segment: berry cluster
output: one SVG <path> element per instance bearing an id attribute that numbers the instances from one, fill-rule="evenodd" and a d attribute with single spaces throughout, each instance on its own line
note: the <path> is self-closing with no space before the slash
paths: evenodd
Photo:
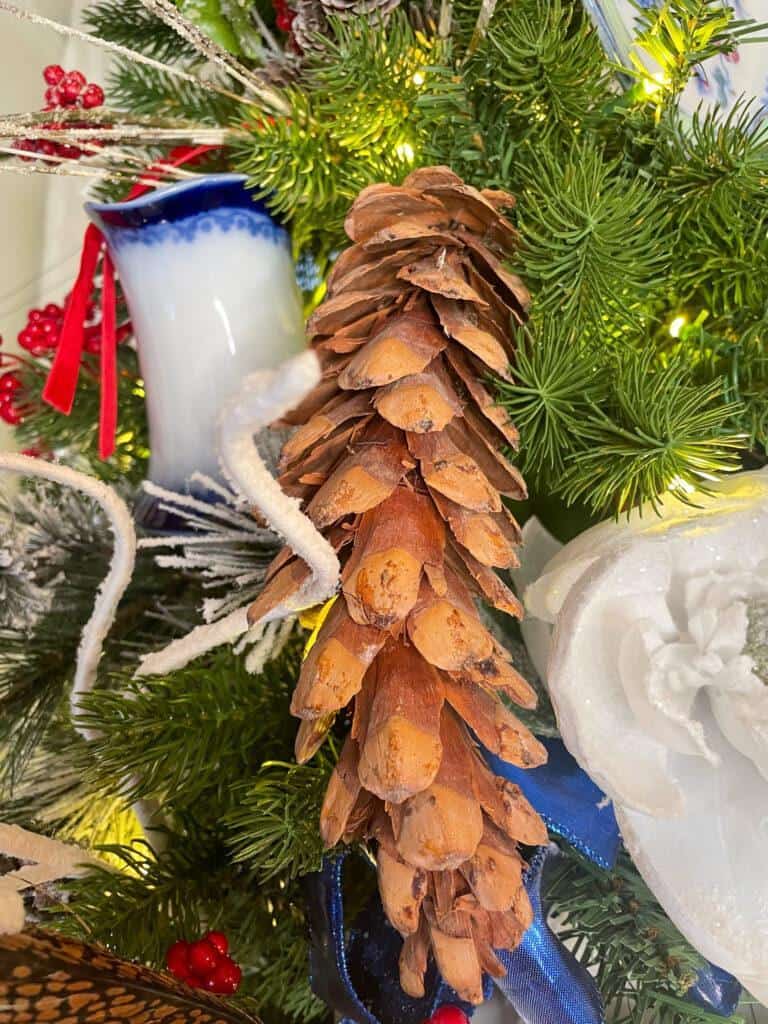
<path id="1" fill-rule="evenodd" d="M 64 307 L 50 302 L 42 309 L 32 308 L 27 315 L 27 323 L 17 336 L 19 345 L 35 357 L 46 355 L 57 347 L 64 319 Z M 84 333 L 84 351 L 90 354 L 99 354 L 101 347 L 101 329 L 100 322 L 96 322 L 96 304 L 90 301 L 86 308 L 86 323 Z"/>
<path id="2" fill-rule="evenodd" d="M 193 987 L 220 994 L 233 994 L 238 989 L 242 976 L 241 970 L 228 954 L 228 940 L 221 931 L 209 931 L 201 939 L 191 943 L 183 940 L 178 941 L 171 946 L 166 955 L 166 964 L 169 970 L 175 977 Z"/>
<path id="3" fill-rule="evenodd" d="M 0 375 L 0 418 L 9 425 L 16 426 L 23 420 L 23 414 L 18 402 L 19 392 L 22 388 L 22 381 L 14 371 L 8 371 Z"/>
<path id="4" fill-rule="evenodd" d="M 100 86 L 94 83 L 88 83 L 84 75 L 78 70 L 66 72 L 60 65 L 47 65 L 42 74 L 48 87 L 45 92 L 46 110 L 80 107 L 84 109 L 92 109 L 103 104 L 105 98 L 103 90 Z"/>
<path id="5" fill-rule="evenodd" d="M 75 70 L 67 72 L 59 65 L 48 65 L 42 73 L 48 87 L 45 92 L 45 110 L 82 108 L 88 110 L 102 105 L 104 101 L 104 90 L 96 83 L 88 83 L 82 72 Z M 77 159 L 84 154 L 79 147 L 47 140 L 24 139 L 15 141 L 15 148 L 48 156 L 57 156 L 68 159 Z M 85 122 L 74 122 L 68 121 L 66 126 L 73 127 L 83 126 Z M 62 127 L 54 123 L 43 126 L 49 128 Z"/>
<path id="6" fill-rule="evenodd" d="M 291 32 L 293 22 L 296 16 L 296 11 L 292 9 L 288 6 L 287 0 L 273 0 L 273 5 L 276 16 L 276 25 L 279 30 L 287 33 Z"/>

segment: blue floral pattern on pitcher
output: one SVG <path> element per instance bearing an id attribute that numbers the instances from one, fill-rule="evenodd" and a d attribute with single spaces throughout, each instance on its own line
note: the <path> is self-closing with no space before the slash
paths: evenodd
<path id="1" fill-rule="evenodd" d="M 200 235 L 217 230 L 228 232 L 242 231 L 253 237 L 264 238 L 276 244 L 289 245 L 288 233 L 263 213 L 241 209 L 217 209 L 172 222 L 163 221 L 134 228 L 127 228 L 115 233 L 112 243 L 116 249 L 132 244 L 153 246 L 165 243 L 192 243 Z"/>

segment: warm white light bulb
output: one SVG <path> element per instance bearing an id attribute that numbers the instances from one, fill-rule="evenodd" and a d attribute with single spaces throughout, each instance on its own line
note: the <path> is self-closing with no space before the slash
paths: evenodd
<path id="1" fill-rule="evenodd" d="M 683 327 L 687 324 L 687 317 L 680 315 L 673 319 L 669 327 L 669 334 L 674 338 L 679 338 Z"/>

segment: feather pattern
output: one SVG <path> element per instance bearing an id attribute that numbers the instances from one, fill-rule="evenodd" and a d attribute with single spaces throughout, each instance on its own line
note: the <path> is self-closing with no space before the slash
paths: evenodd
<path id="1" fill-rule="evenodd" d="M 192 988 L 170 976 L 119 958 L 100 946 L 86 944 L 46 931 L 32 930 L 20 934 L 0 936 L 0 1024 L 152 1024 L 259 1024 L 258 1019 L 212 995 Z"/>

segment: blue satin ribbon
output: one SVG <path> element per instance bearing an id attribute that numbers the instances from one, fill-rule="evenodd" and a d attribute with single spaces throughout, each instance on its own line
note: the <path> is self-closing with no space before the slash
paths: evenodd
<path id="1" fill-rule="evenodd" d="M 425 997 L 412 1000 L 400 989 L 398 960 L 403 940 L 387 920 L 377 896 L 348 933 L 345 929 L 342 879 L 344 856 L 327 859 L 321 871 L 307 878 L 307 904 L 311 928 L 310 965 L 313 991 L 349 1024 L 421 1024 L 443 1003 L 458 1005 L 470 1016 L 473 1008 L 462 1002 L 431 965 L 425 978 Z M 526 1024 L 605 1024 L 601 998 L 592 978 L 549 928 L 541 896 L 542 878 L 551 849 L 540 846 L 532 858 L 524 880 L 535 918 L 516 951 L 497 951 L 507 975 L 493 981 Z M 550 761 L 541 768 L 522 770 L 485 751 L 490 767 L 497 774 L 516 783 L 553 831 L 605 869 L 613 867 L 622 842 L 613 810 L 603 793 L 577 764 L 559 739 L 545 738 Z M 702 970 L 686 998 L 709 1011 L 727 1017 L 733 1013 L 742 992 L 735 978 L 711 964 Z"/>
<path id="2" fill-rule="evenodd" d="M 534 919 L 517 948 L 513 951 L 497 950 L 497 956 L 506 969 L 506 976 L 492 979 L 525 1024 L 605 1024 L 605 1015 L 601 997 L 592 977 L 552 931 L 547 922 L 547 911 L 541 897 L 541 882 L 552 847 L 540 847 L 530 862 L 525 877 L 525 885 L 534 913 Z"/>
<path id="3" fill-rule="evenodd" d="M 729 1017 L 735 1013 L 742 995 L 742 987 L 738 980 L 728 972 L 712 964 L 708 964 L 699 972 L 696 982 L 686 994 L 686 999 L 704 1009 L 724 1017 Z"/>
<path id="4" fill-rule="evenodd" d="M 605 795 L 579 766 L 559 738 L 539 738 L 548 751 L 548 763 L 534 769 L 523 769 L 503 760 L 486 749 L 484 755 L 491 769 L 498 775 L 515 783 L 544 820 L 549 830 L 567 840 L 570 844 L 603 868 L 609 869 L 614 866 L 621 846 L 621 837 L 612 805 Z"/>
<path id="5" fill-rule="evenodd" d="M 343 872 L 346 854 L 326 859 L 321 871 L 305 879 L 310 931 L 310 980 L 313 992 L 350 1024 L 419 1024 L 429 1018 L 439 1006 L 447 1003 L 460 1006 L 469 1017 L 473 1008 L 461 1000 L 452 988 L 445 983 L 431 962 L 425 977 L 425 996 L 419 1000 L 407 996 L 400 987 L 398 962 L 403 940 L 385 917 L 378 894 L 357 920 L 347 936 L 344 923 Z M 489 996 L 493 986 L 487 981 L 485 995 Z"/>

